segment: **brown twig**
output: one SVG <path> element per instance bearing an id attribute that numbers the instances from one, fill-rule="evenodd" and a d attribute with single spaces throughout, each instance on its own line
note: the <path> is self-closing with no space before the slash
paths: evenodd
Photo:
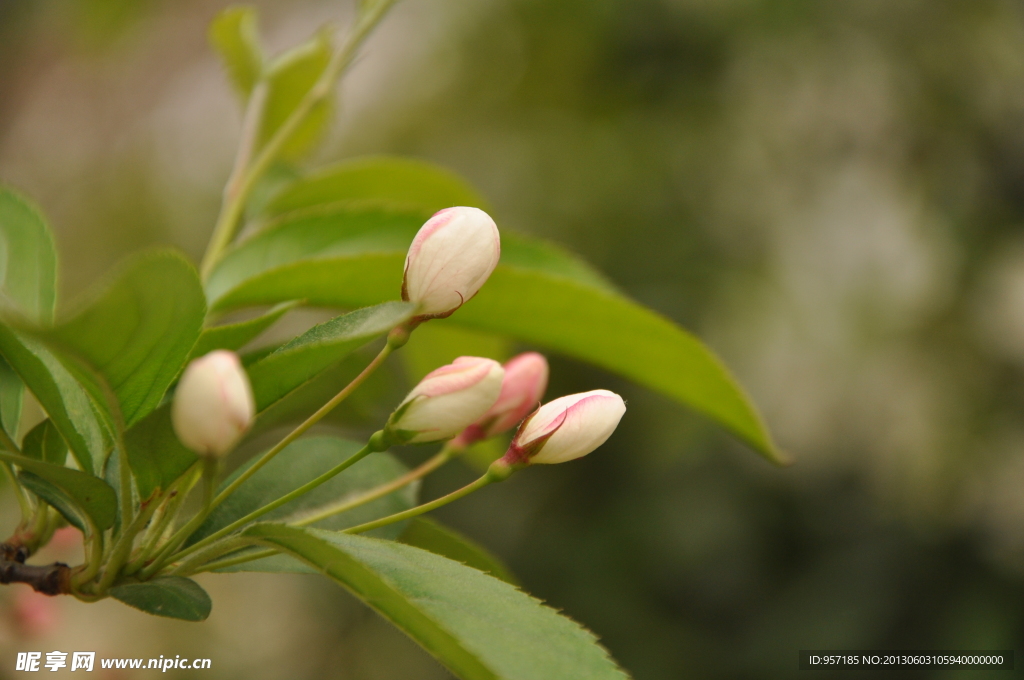
<path id="1" fill-rule="evenodd" d="M 52 596 L 70 593 L 70 580 L 71 570 L 69 566 L 59 562 L 48 565 L 26 565 L 21 562 L 4 559 L 0 561 L 0 584 L 19 583 L 25 583 L 29 585 L 37 592 Z"/>

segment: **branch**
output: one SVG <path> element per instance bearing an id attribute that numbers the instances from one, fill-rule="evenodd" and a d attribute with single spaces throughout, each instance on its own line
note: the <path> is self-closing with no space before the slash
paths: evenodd
<path id="1" fill-rule="evenodd" d="M 17 561 L 4 560 L 0 560 L 0 583 L 4 584 L 17 583 L 25 583 L 31 586 L 35 591 L 51 596 L 70 593 L 70 580 L 71 570 L 69 566 L 60 562 L 47 565 L 26 565 Z"/>

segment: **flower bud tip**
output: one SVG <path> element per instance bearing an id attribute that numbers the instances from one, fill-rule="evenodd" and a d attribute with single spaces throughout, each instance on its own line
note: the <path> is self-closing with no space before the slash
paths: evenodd
<path id="1" fill-rule="evenodd" d="M 480 209 L 467 207 L 453 207 L 438 212 L 423 225 L 416 235 L 407 253 L 401 298 L 420 304 L 420 320 L 447 317 L 475 295 L 496 267 L 500 254 L 500 237 L 494 221 Z"/>

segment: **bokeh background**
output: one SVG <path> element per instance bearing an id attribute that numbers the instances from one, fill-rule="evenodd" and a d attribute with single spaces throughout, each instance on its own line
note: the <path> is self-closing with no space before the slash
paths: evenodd
<path id="1" fill-rule="evenodd" d="M 1012 648 L 1024 639 L 1024 6 L 1011 0 L 403 0 L 372 40 L 342 88 L 337 124 L 310 166 L 364 153 L 403 153 L 435 161 L 464 174 L 492 200 L 499 225 L 551 238 L 582 254 L 631 295 L 695 331 L 723 356 L 752 394 L 782 447 L 799 461 L 789 469 L 774 468 L 706 422 L 668 400 L 590 367 L 554 356 L 551 395 L 605 386 L 624 393 L 631 407 L 616 436 L 596 454 L 574 464 L 530 472 L 440 512 L 439 517 L 503 556 L 528 590 L 592 628 L 637 680 L 796 676 L 796 650 L 804 648 Z M 144 246 L 169 243 L 198 259 L 205 245 L 237 141 L 240 112 L 205 38 L 205 25 L 224 4 L 216 0 L 0 0 L 0 177 L 38 200 L 55 227 L 61 259 L 61 296 L 67 302 L 121 257 Z M 445 671 L 380 619 L 326 581 L 297 576 L 211 575 L 201 579 L 216 601 L 211 620 L 201 625 L 162 621 L 109 602 L 91 605 L 33 598 L 22 585 L 0 592 L 0 678 L 13 676 L 15 651 L 93 649 L 101 656 L 205 656 L 214 659 L 208 678 L 445 678 Z M 275 52 L 304 39 L 326 20 L 345 26 L 352 8 L 345 0 L 260 1 L 264 39 Z M 454 468 L 427 482 L 424 493 L 438 494 L 472 477 L 468 468 Z"/>

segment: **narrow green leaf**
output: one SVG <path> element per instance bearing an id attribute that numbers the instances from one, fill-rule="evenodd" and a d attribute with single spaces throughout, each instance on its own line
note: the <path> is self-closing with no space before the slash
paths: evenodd
<path id="1" fill-rule="evenodd" d="M 502 561 L 478 544 L 453 530 L 425 517 L 412 519 L 398 540 L 402 543 L 413 546 L 467 565 L 513 585 L 520 585 L 516 579 Z"/>
<path id="2" fill-rule="evenodd" d="M 56 253 L 52 235 L 38 209 L 22 196 L 9 188 L 0 185 L 0 306 L 11 306 L 19 313 L 32 322 L 45 323 L 52 320 L 56 296 Z"/>
<path id="3" fill-rule="evenodd" d="M 257 11 L 252 7 L 230 7 L 220 12 L 209 25 L 208 38 L 211 45 L 219 54 L 231 82 L 243 99 L 247 99 L 262 73 L 264 59 L 257 31 Z"/>
<path id="4" fill-rule="evenodd" d="M 388 619 L 463 680 L 526 680 L 556 678 L 560 680 L 625 680 L 626 676 L 589 631 L 507 583 L 459 563 L 412 546 L 362 536 L 270 524 L 256 524 L 244 534 L 297 556 L 333 579 Z"/>
<path id="5" fill-rule="evenodd" d="M 619 294 L 588 266 L 552 246 L 503 231 L 502 261 L 480 293 L 444 323 L 500 335 L 586 360 L 674 398 L 719 422 L 770 460 L 783 462 L 753 404 L 720 360 L 694 336 L 662 316 Z M 392 247 L 408 224 L 397 219 L 385 223 L 383 242 L 377 242 L 341 210 L 331 212 L 333 223 L 323 215 L 284 219 L 235 249 L 212 275 L 207 289 L 216 310 L 302 298 L 312 305 L 354 307 L 380 302 L 400 290 L 405 249 Z M 310 226 L 313 219 L 322 219 L 319 229 Z M 406 246 L 415 231 L 406 231 Z"/>
<path id="6" fill-rule="evenodd" d="M 120 456 L 115 453 L 113 455 L 109 455 L 103 469 L 103 480 L 113 489 L 118 499 L 118 503 L 115 507 L 116 512 L 112 529 L 114 536 L 120 532 L 121 522 L 121 507 L 120 502 L 121 498 L 120 487 Z M 131 501 L 133 508 L 140 499 L 133 493 Z"/>
<path id="7" fill-rule="evenodd" d="M 412 317 L 415 311 L 414 304 L 400 302 L 389 302 L 340 316 L 318 325 L 246 368 L 252 383 L 258 413 L 264 410 L 359 347 L 380 336 Z"/>
<path id="8" fill-rule="evenodd" d="M 205 297 L 195 268 L 179 255 L 166 251 L 158 251 L 131 258 L 121 269 L 117 276 L 79 312 L 47 333 L 46 337 L 96 369 L 116 396 L 125 425 L 129 427 L 154 409 L 182 368 L 201 332 L 205 311 Z"/>
<path id="9" fill-rule="evenodd" d="M 25 456 L 57 465 L 63 466 L 66 461 L 68 450 L 67 444 L 51 421 L 46 419 L 33 428 L 26 435 L 22 444 L 22 451 Z"/>
<path id="10" fill-rule="evenodd" d="M 426 218 L 442 209 L 455 206 L 469 206 L 489 210 L 486 200 L 458 175 L 438 166 L 419 160 L 389 156 L 370 156 L 348 160 L 314 172 L 296 181 L 276 195 L 265 210 L 269 215 L 277 215 L 294 210 L 343 202 L 359 202 L 378 203 L 400 209 L 425 213 Z"/>
<path id="11" fill-rule="evenodd" d="M 34 394 L 54 425 L 64 438 L 81 469 L 90 472 L 102 465 L 109 447 L 110 439 L 106 428 L 89 394 L 64 364 L 38 340 L 0 324 L 0 352 Z"/>
<path id="12" fill-rule="evenodd" d="M 166 489 L 185 472 L 197 459 L 197 455 L 183 445 L 173 431 L 170 414 L 170 404 L 165 404 L 145 417 L 126 431 L 124 438 L 128 461 L 134 475 L 140 499 L 149 499 L 157 489 Z"/>
<path id="13" fill-rule="evenodd" d="M 338 438 L 320 436 L 298 440 L 287 447 L 239 487 L 237 491 L 227 498 L 187 540 L 186 545 L 194 543 L 305 484 L 347 459 L 361 448 L 361 444 Z M 261 517 L 260 521 L 297 519 L 343 502 L 405 473 L 407 469 L 398 460 L 386 453 L 375 453 L 305 495 Z M 342 529 L 408 509 L 416 502 L 417 485 L 411 485 L 389 495 L 316 523 L 321 528 Z M 222 488 L 228 485 L 255 462 L 255 458 L 237 470 L 222 483 Z M 392 538 L 401 533 L 402 528 L 388 527 L 381 535 Z"/>
<path id="14" fill-rule="evenodd" d="M 258 144 L 263 146 L 283 124 L 321 76 L 330 61 L 332 50 L 329 34 L 325 29 L 306 42 L 288 51 L 275 59 L 267 69 L 268 90 Z M 286 159 L 295 159 L 307 151 L 323 134 L 332 115 L 331 98 L 327 98 L 314 107 L 284 145 L 280 157 Z"/>
<path id="15" fill-rule="evenodd" d="M 86 523 L 76 503 L 65 493 L 59 488 L 42 478 L 27 471 L 20 471 L 18 475 L 18 480 L 22 485 L 59 512 L 71 525 L 86 533 Z"/>
<path id="16" fill-rule="evenodd" d="M 18 375 L 4 359 L 0 356 L 0 425 L 11 438 L 17 442 L 25 388 L 24 383 Z"/>
<path id="17" fill-rule="evenodd" d="M 39 210 L 21 195 L 9 188 L 0 186 L 0 307 L 8 307 L 21 316 L 35 323 L 46 323 L 52 320 L 56 295 L 56 253 L 52 235 Z M 0 359 L 0 425 L 13 439 L 17 440 L 25 387 L 24 383 L 8 363 Z"/>
<path id="18" fill-rule="evenodd" d="M 92 519 L 98 529 L 102 531 L 113 526 L 117 502 L 116 495 L 112 488 L 104 481 L 94 476 L 81 471 L 41 461 L 26 458 L 22 456 L 0 452 L 0 459 L 10 463 L 45 480 L 61 491 L 83 512 Z"/>
<path id="19" fill-rule="evenodd" d="M 240 322 L 210 327 L 204 330 L 190 353 L 189 360 L 206 354 L 217 349 L 237 350 L 258 336 L 277 321 L 289 311 L 298 305 L 300 301 L 287 301 L 273 307 L 265 313 L 253 318 Z"/>
<path id="20" fill-rule="evenodd" d="M 110 589 L 110 595 L 125 604 L 150 614 L 189 621 L 204 621 L 209 615 L 212 608 L 211 599 L 204 589 L 190 579 L 178 576 L 163 576 L 145 582 L 121 584 Z"/>

